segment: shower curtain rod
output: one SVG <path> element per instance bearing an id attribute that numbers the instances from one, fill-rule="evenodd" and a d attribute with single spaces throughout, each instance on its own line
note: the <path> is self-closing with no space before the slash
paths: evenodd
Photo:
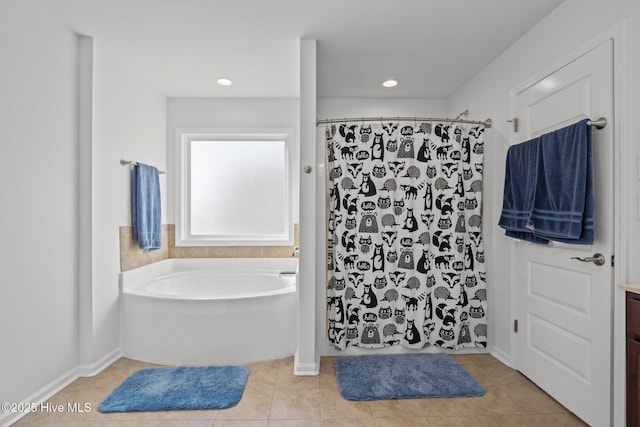
<path id="1" fill-rule="evenodd" d="M 489 118 L 483 121 L 477 121 L 458 118 L 469 113 L 466 111 L 462 113 L 456 119 L 446 118 L 413 117 L 365 117 L 355 118 L 327 119 L 317 120 L 316 125 L 335 123 L 360 122 L 383 121 L 392 121 L 439 122 L 474 124 L 483 125 L 487 128 L 492 128 L 492 120 Z M 590 120 L 586 123 L 589 127 L 593 126 L 599 129 L 606 127 L 607 123 L 607 118 L 601 117 L 595 120 Z M 508 121 L 510 122 L 518 119 L 513 119 Z"/>
<path id="2" fill-rule="evenodd" d="M 138 163 L 138 162 L 121 159 L 120 162 L 121 166 L 132 165 L 137 165 Z M 164 174 L 167 172 L 163 171 L 158 171 L 159 174 Z"/>
<path id="3" fill-rule="evenodd" d="M 327 119 L 317 120 L 316 125 L 335 123 L 360 122 L 383 121 L 403 121 L 426 122 L 438 122 L 459 123 L 483 125 L 487 128 L 491 128 L 492 124 L 492 119 L 487 119 L 483 121 L 479 121 L 456 118 L 455 119 L 449 118 L 418 117 L 393 117 L 367 117 L 353 118 Z"/>

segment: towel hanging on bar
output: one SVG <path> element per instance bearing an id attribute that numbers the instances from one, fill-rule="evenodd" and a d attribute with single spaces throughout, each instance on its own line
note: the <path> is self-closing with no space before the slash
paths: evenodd
<path id="1" fill-rule="evenodd" d="M 134 165 L 131 175 L 132 211 L 133 239 L 141 249 L 152 251 L 161 248 L 162 241 L 161 230 L 161 200 L 160 187 L 157 168 L 140 163 Z"/>
<path id="2" fill-rule="evenodd" d="M 130 165 L 134 166 L 138 164 L 138 162 L 121 159 L 119 163 L 123 166 Z M 160 174 L 164 174 L 167 172 L 159 170 L 158 173 Z"/>
<path id="3" fill-rule="evenodd" d="M 506 230 L 507 236 L 537 243 L 546 243 L 550 240 L 576 244 L 592 244 L 594 236 L 594 211 L 593 178 L 591 151 L 591 131 L 588 119 L 584 119 L 577 123 L 510 147 L 507 155 L 507 159 L 502 213 L 498 225 Z"/>

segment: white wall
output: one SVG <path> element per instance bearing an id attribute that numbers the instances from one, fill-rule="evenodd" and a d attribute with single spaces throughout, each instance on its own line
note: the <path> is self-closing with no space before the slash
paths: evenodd
<path id="1" fill-rule="evenodd" d="M 318 98 L 317 103 L 317 114 L 319 119 L 331 119 L 387 116 L 394 117 L 403 116 L 416 117 L 431 117 L 442 118 L 447 116 L 447 101 L 442 99 L 419 99 L 357 98 Z M 322 185 L 323 190 L 317 192 L 316 199 L 318 228 L 316 234 L 316 252 L 322 259 L 322 268 L 317 268 L 316 321 L 316 345 L 321 356 L 360 353 L 360 349 L 353 347 L 340 352 L 332 349 L 329 344 L 326 332 L 326 286 L 320 286 L 321 282 L 326 284 L 326 208 L 328 204 L 326 188 Z M 324 125 L 319 125 L 316 135 L 317 144 L 325 144 Z M 319 167 L 324 168 L 326 152 L 323 148 L 317 160 Z M 403 351 L 397 348 L 390 348 L 385 351 Z M 324 171 L 319 179 L 323 181 Z"/>
<path id="2" fill-rule="evenodd" d="M 318 235 L 324 235 L 320 223 L 322 216 L 317 213 L 320 209 L 317 203 L 319 195 L 324 192 L 318 181 L 325 173 L 320 155 L 322 151 L 316 137 L 317 97 L 317 40 L 302 38 L 299 43 L 300 53 L 299 78 L 300 98 L 299 118 L 300 134 L 300 167 L 304 172 L 300 177 L 300 215 L 304 220 L 300 223 L 299 236 L 300 251 L 297 278 L 297 311 L 298 325 L 296 338 L 297 346 L 294 357 L 294 375 L 318 375 L 320 368 L 320 359 L 316 342 L 317 318 L 315 312 L 317 289 L 323 289 L 325 281 L 320 279 L 318 272 L 323 271 L 322 265 L 325 258 L 322 251 L 318 251 Z"/>
<path id="3" fill-rule="evenodd" d="M 291 128 L 295 130 L 293 156 L 294 160 L 293 181 L 294 206 L 293 219 L 294 223 L 298 223 L 299 219 L 298 210 L 298 188 L 299 174 L 298 169 L 299 147 L 299 126 L 298 122 L 299 100 L 294 98 L 168 98 L 167 124 L 166 133 L 167 137 L 168 175 L 168 203 L 169 209 L 167 213 L 168 223 L 175 223 L 174 207 L 175 163 L 174 153 L 176 141 L 176 128 L 220 128 L 224 129 L 277 128 Z"/>
<path id="4" fill-rule="evenodd" d="M 109 354 L 118 354 L 121 339 L 118 308 L 119 226 L 130 225 L 129 169 L 119 166 L 120 157 L 152 163 L 164 168 L 166 164 L 166 98 L 154 89 L 147 86 L 142 76 L 136 76 L 114 55 L 98 43 L 80 55 L 80 41 L 72 31 L 58 23 L 51 6 L 42 2 L 13 2 L 9 14 L 0 14 L 0 54 L 3 59 L 0 75 L 0 139 L 3 148 L 0 157 L 0 179 L 3 183 L 3 207 L 0 211 L 0 234 L 4 241 L 0 248 L 0 259 L 3 277 L 0 288 L 0 323 L 3 333 L 0 357 L 0 402 L 33 402 L 47 397 L 81 373 L 99 367 L 96 363 Z M 80 105 L 89 99 L 94 117 L 83 115 L 89 122 L 90 138 L 80 138 L 78 121 Z M 93 275 L 86 280 L 78 280 L 86 266 L 79 264 L 81 243 L 89 241 L 90 246 Z M 81 212 L 92 225 L 91 236 L 79 235 Z M 80 182 L 91 182 L 90 199 L 79 197 Z M 89 82 L 89 95 L 78 101 L 80 81 Z M 90 152 L 91 167 L 79 168 L 79 158 Z M 16 414 L 2 413 L 0 424 L 14 418 Z M 92 71 L 94 75 L 80 79 L 79 69 Z M 88 301 L 91 307 L 79 311 L 79 305 Z M 89 143 L 92 147 L 80 149 L 80 143 Z M 91 327 L 80 330 L 79 326 L 89 323 Z"/>
<path id="5" fill-rule="evenodd" d="M 319 119 L 337 119 L 341 118 L 370 117 L 388 116 L 393 117 L 401 116 L 438 117 L 445 117 L 447 113 L 447 99 L 430 99 L 416 98 L 406 99 L 384 98 L 319 98 L 317 102 L 317 113 Z"/>
<path id="6" fill-rule="evenodd" d="M 576 48 L 623 21 L 624 35 L 628 46 L 618 44 L 615 48 L 621 50 L 627 62 L 617 72 L 622 72 L 625 103 L 617 112 L 618 118 L 625 119 L 615 131 L 622 140 L 615 150 L 622 153 L 621 178 L 621 198 L 625 207 L 621 213 L 620 234 L 628 239 L 627 254 L 616 254 L 617 276 L 620 282 L 640 282 L 640 264 L 636 261 L 640 256 L 640 216 L 637 210 L 640 191 L 638 164 L 640 147 L 633 138 L 640 134 L 640 122 L 634 119 L 640 115 L 640 82 L 637 77 L 640 71 L 640 4 L 637 0 L 613 0 L 605 2 L 594 0 L 567 0 L 554 11 L 476 76 L 457 91 L 449 100 L 449 114 L 468 107 L 474 118 L 492 117 L 495 126 L 487 133 L 486 158 L 487 183 L 484 227 L 487 244 L 490 342 L 494 353 L 508 360 L 512 357 L 511 350 L 510 314 L 511 286 L 509 279 L 510 248 L 508 240 L 496 226 L 501 208 L 505 158 L 510 136 L 510 124 L 506 123 L 510 116 L 510 90 L 536 73 L 556 62 Z M 614 283 L 614 402 L 615 425 L 622 425 L 624 416 L 624 317 L 623 294 Z"/>
<path id="7" fill-rule="evenodd" d="M 0 268 L 2 275 L 0 282 L 0 329 L 3 333 L 0 354 L 0 402 L 19 402 L 76 367 L 78 346 L 76 272 L 77 268 L 76 197 L 76 130 L 75 115 L 76 35 L 49 20 L 47 9 L 29 2 L 13 2 L 10 13 L 0 14 L 0 122 L 0 181 L 2 185 L 2 206 L 0 210 Z M 0 412 L 0 425 L 4 414 Z"/>
<path id="8" fill-rule="evenodd" d="M 166 171 L 166 97 L 146 82 L 144 76 L 137 75 L 111 51 L 96 40 L 94 46 L 92 161 L 92 274 L 92 353 L 94 361 L 120 347 L 119 286 L 120 259 L 119 238 L 119 226 L 131 226 L 130 166 L 123 167 L 119 164 L 120 159 L 136 161 L 153 165 Z M 166 224 L 167 212 L 167 197 L 166 174 L 160 175 L 162 206 L 162 221 Z"/>

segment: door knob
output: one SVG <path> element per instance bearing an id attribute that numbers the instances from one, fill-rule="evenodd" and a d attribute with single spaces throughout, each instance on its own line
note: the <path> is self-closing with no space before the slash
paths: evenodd
<path id="1" fill-rule="evenodd" d="M 583 262 L 593 262 L 596 266 L 601 266 L 605 264 L 605 256 L 599 253 L 595 253 L 592 257 L 586 257 L 582 258 L 578 257 L 573 257 L 570 259 L 574 259 Z"/>

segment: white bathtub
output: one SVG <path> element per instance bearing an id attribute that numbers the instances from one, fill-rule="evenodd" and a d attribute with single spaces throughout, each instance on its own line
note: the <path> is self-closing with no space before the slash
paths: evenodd
<path id="1" fill-rule="evenodd" d="M 124 355 L 134 359 L 170 365 L 215 365 L 247 363 L 289 356 L 295 352 L 296 314 L 296 286 L 294 274 L 280 274 L 284 272 L 297 272 L 297 258 L 249 259 L 170 259 L 121 273 L 123 348 Z"/>

